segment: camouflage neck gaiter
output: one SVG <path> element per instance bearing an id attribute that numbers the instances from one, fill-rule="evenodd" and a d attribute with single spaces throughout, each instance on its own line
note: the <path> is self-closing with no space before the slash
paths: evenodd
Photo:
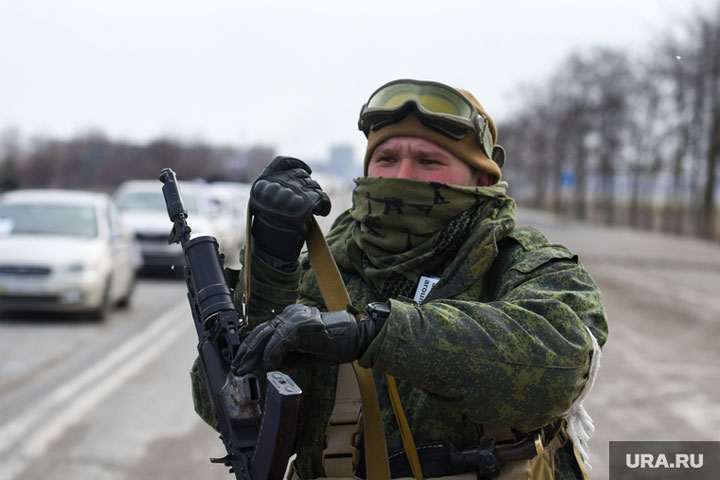
<path id="1" fill-rule="evenodd" d="M 368 281 L 384 296 L 411 295 L 420 275 L 439 275 L 443 267 L 454 257 L 471 232 L 484 227 L 488 232 L 498 224 L 498 218 L 507 216 L 513 202 L 505 193 L 508 184 L 502 182 L 489 187 L 466 187 L 416 180 L 366 177 L 356 179 L 351 215 L 355 221 L 353 232 L 353 263 L 361 270 Z"/>

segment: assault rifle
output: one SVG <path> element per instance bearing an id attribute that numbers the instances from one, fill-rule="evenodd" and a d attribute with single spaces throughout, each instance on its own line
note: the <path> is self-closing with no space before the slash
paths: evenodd
<path id="1" fill-rule="evenodd" d="M 198 337 L 199 367 L 205 387 L 209 395 L 218 431 L 227 453 L 223 458 L 210 458 L 212 463 L 224 463 L 239 480 L 282 479 L 293 447 L 301 391 L 290 377 L 280 372 L 268 372 L 264 416 L 260 409 L 260 383 L 254 374 L 236 376 L 230 367 L 240 342 L 240 333 L 247 323 L 234 306 L 230 290 L 226 284 L 216 238 L 206 235 L 190 238 L 191 229 L 186 222 L 188 215 L 183 202 L 174 171 L 166 167 L 161 173 L 162 189 L 170 220 L 174 223 L 167 243 L 181 243 L 185 259 L 184 274 L 188 291 L 187 295 Z"/>

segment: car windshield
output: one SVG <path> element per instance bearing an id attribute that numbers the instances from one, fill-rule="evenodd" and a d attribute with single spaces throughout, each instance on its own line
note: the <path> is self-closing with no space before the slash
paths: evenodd
<path id="1" fill-rule="evenodd" d="M 95 210 L 94 206 L 32 203 L 23 204 L 19 203 L 0 204 L 0 235 L 56 235 L 76 237 L 93 238 L 98 236 L 98 229 Z"/>
<path id="2" fill-rule="evenodd" d="M 157 192 L 150 192 L 130 191 L 120 194 L 116 200 L 117 205 L 121 211 L 152 211 L 167 212 L 167 208 L 161 191 L 159 188 Z M 197 212 L 197 201 L 195 195 L 190 192 L 183 192 L 182 197 L 187 210 L 191 214 Z"/>

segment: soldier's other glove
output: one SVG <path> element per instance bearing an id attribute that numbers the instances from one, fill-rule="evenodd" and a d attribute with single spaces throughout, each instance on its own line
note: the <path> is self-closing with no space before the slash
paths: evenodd
<path id="1" fill-rule="evenodd" d="M 351 362 L 359 358 L 366 350 L 383 325 L 364 314 L 360 314 L 361 321 L 356 321 L 354 313 L 346 311 L 321 312 L 316 308 L 298 304 L 294 304 L 287 307 L 275 318 L 258 326 L 250 332 L 241 344 L 232 366 L 238 376 L 259 369 L 270 372 L 284 366 L 297 366 L 311 364 L 333 365 Z"/>
<path id="2" fill-rule="evenodd" d="M 272 160 L 252 185 L 249 203 L 251 212 L 255 215 L 251 229 L 253 252 L 273 267 L 288 270 L 293 270 L 312 222 L 313 215 L 327 216 L 332 208 L 329 198 L 316 181 L 311 178 L 311 168 L 301 160 L 295 158 L 279 156 Z"/>

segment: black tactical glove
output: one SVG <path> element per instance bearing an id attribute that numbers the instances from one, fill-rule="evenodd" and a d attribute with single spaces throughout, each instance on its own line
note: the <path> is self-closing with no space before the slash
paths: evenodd
<path id="1" fill-rule="evenodd" d="M 275 318 L 258 326 L 249 333 L 240 346 L 231 368 L 240 376 L 259 368 L 266 371 L 276 370 L 282 366 L 297 366 L 315 363 L 330 365 L 352 362 L 363 354 L 384 324 L 365 314 L 359 314 L 357 322 L 354 314 L 347 311 L 321 312 L 316 308 L 298 304 L 294 304 L 287 307 Z"/>
<path id="2" fill-rule="evenodd" d="M 327 216 L 331 208 L 329 197 L 310 176 L 311 168 L 299 159 L 288 157 L 276 157 L 264 170 L 254 183 L 251 189 L 249 204 L 251 212 L 255 215 L 251 229 L 253 252 L 274 267 L 288 270 L 294 268 L 311 224 L 313 215 Z"/>

